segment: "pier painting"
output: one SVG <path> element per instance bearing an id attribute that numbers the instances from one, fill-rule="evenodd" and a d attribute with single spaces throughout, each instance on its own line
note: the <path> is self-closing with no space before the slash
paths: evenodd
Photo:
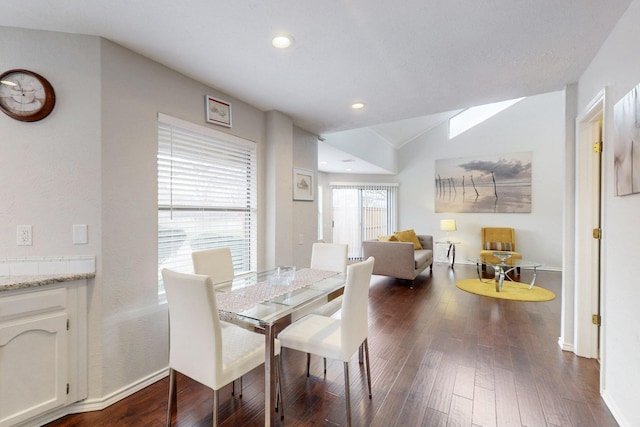
<path id="1" fill-rule="evenodd" d="M 615 196 L 621 196 L 640 193 L 640 101 L 639 97 L 640 85 L 638 85 L 620 100 L 614 107 L 614 114 L 615 136 L 613 147 L 614 155 L 614 171 L 615 175 L 614 186 L 614 190 Z"/>
<path id="2" fill-rule="evenodd" d="M 531 213 L 532 177 L 532 152 L 523 152 L 470 158 L 439 159 L 435 161 L 435 213 Z"/>

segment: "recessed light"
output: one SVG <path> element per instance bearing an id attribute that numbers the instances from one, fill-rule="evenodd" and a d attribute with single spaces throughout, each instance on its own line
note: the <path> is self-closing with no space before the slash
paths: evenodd
<path id="1" fill-rule="evenodd" d="M 272 45 L 277 48 L 280 49 L 284 49 L 288 48 L 293 45 L 294 41 L 293 37 L 287 34 L 279 34 L 275 36 L 274 36 L 272 40 Z"/>
<path id="2" fill-rule="evenodd" d="M 363 102 L 356 102 L 351 105 L 351 108 L 355 110 L 362 109 L 366 106 L 365 105 Z"/>
<path id="3" fill-rule="evenodd" d="M 320 162 L 322 165 L 326 165 L 327 163 L 327 161 L 322 161 Z"/>
<path id="4" fill-rule="evenodd" d="M 353 170 L 351 168 L 347 168 L 346 171 L 349 172 Z"/>

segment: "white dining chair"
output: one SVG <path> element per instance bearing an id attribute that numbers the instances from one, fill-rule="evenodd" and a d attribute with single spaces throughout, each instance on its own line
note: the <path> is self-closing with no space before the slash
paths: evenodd
<path id="1" fill-rule="evenodd" d="M 230 247 L 222 247 L 192 252 L 192 259 L 195 274 L 205 275 L 210 277 L 214 286 L 221 283 L 233 280 L 234 276 L 234 269 Z"/>
<path id="2" fill-rule="evenodd" d="M 312 246 L 312 253 L 311 257 L 310 268 L 335 272 L 345 274 L 347 270 L 348 254 L 348 244 L 316 242 Z M 313 309 L 312 313 L 330 316 L 340 310 L 342 300 L 342 296 L 340 296 Z"/>
<path id="3" fill-rule="evenodd" d="M 291 324 L 278 334 L 281 346 L 327 358 L 344 361 L 345 393 L 347 416 L 347 424 L 351 426 L 351 418 L 349 384 L 349 360 L 356 350 L 362 345 L 364 349 L 364 355 L 369 395 L 371 399 L 371 389 L 370 360 L 367 337 L 368 333 L 368 293 L 375 258 L 370 257 L 365 261 L 350 265 L 347 269 L 347 276 L 341 310 L 341 315 L 340 319 L 314 314 L 310 314 Z"/>
<path id="4" fill-rule="evenodd" d="M 265 362 L 265 339 L 264 335 L 249 331 L 236 325 L 220 321 L 218 313 L 215 291 L 210 276 L 180 273 L 163 268 L 162 272 L 169 309 L 169 366 L 170 370 L 168 403 L 166 424 L 170 427 L 176 386 L 175 371 L 179 372 L 214 390 L 213 409 L 213 426 L 218 424 L 219 390 L 223 387 Z M 279 386 L 280 382 L 279 363 L 275 363 L 278 391 L 276 402 L 280 400 Z M 280 342 L 276 340 L 274 349 L 277 357 L 280 352 Z M 225 328 L 220 325 L 226 323 Z"/>
<path id="5" fill-rule="evenodd" d="M 228 282 L 233 280 L 235 275 L 231 251 L 229 247 L 221 247 L 192 252 L 192 261 L 195 274 L 205 275 L 210 277 L 214 288 L 219 284 Z M 238 377 L 239 387 L 239 397 L 242 397 L 242 377 Z M 235 395 L 235 380 L 232 385 L 232 395 Z M 221 326 L 226 327 L 229 323 L 222 322 Z"/>
<path id="6" fill-rule="evenodd" d="M 335 272 L 345 274 L 347 269 L 348 257 L 348 244 L 316 242 L 312 246 L 312 252 L 310 264 L 310 268 Z M 292 316 L 292 322 L 308 314 L 318 314 L 326 316 L 332 316 L 339 312 L 342 304 L 342 295 L 328 302 L 312 305 L 303 310 L 298 312 Z M 307 376 L 309 376 L 310 358 L 309 352 L 307 355 Z M 326 374 L 326 357 L 324 360 L 324 371 Z"/>

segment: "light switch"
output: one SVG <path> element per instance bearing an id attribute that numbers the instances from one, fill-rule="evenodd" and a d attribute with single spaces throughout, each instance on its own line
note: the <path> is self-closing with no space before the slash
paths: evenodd
<path id="1" fill-rule="evenodd" d="M 73 226 L 73 244 L 88 244 L 88 228 L 87 224 L 77 224 Z"/>

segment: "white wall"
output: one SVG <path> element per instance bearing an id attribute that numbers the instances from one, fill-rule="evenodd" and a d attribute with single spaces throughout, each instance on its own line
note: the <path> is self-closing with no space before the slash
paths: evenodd
<path id="1" fill-rule="evenodd" d="M 159 112 L 250 140 L 262 146 L 264 135 L 264 113 L 224 94 L 201 84 L 109 41 L 101 40 L 102 117 L 103 259 L 104 271 L 101 298 L 102 311 L 101 324 L 103 340 L 101 348 L 102 389 L 99 395 L 106 396 L 167 367 L 168 358 L 167 309 L 157 298 L 157 118 Z M 228 128 L 207 124 L 205 120 L 204 99 L 206 94 L 220 97 L 232 103 L 233 127 Z"/>
<path id="2" fill-rule="evenodd" d="M 358 158 L 366 161 L 392 173 L 397 173 L 397 150 L 379 135 L 368 127 L 366 133 L 359 129 L 348 131 L 343 131 L 326 135 L 326 143 Z"/>
<path id="3" fill-rule="evenodd" d="M 96 256 L 96 278 L 89 281 L 89 323 L 93 332 L 89 338 L 90 394 L 95 394 L 101 388 L 101 375 L 94 367 L 102 365 L 100 322 L 100 300 L 103 269 L 102 258 L 102 234 L 101 133 L 100 40 L 94 37 L 0 27 L 2 50 L 0 57 L 0 69 L 25 68 L 39 73 L 50 81 L 56 94 L 56 104 L 51 114 L 40 122 L 28 123 L 18 122 L 0 112 L 0 142 L 2 146 L 0 160 L 0 257 L 49 256 L 79 254 Z M 33 224 L 33 246 L 16 246 L 16 228 L 18 224 Z M 72 245 L 72 224 L 88 224 L 88 245 Z"/>
<path id="4" fill-rule="evenodd" d="M 604 338 L 602 346 L 603 397 L 622 426 L 640 426 L 640 407 L 637 400 L 640 395 L 640 372 L 638 365 L 640 350 L 640 312 L 639 308 L 640 292 L 636 271 L 633 267 L 637 261 L 640 232 L 638 217 L 640 210 L 640 194 L 614 198 L 613 139 L 613 107 L 625 94 L 640 82 L 640 56 L 637 51 L 637 46 L 640 41 L 640 0 L 634 0 L 590 65 L 578 82 L 578 112 L 582 112 L 599 91 L 606 87 L 603 165 L 603 213 L 602 266 L 602 334 Z"/>
<path id="5" fill-rule="evenodd" d="M 463 262 L 476 257 L 481 247 L 480 227 L 502 226 L 515 228 L 518 251 L 527 259 L 541 262 L 544 269 L 560 269 L 562 264 L 562 224 L 565 136 L 564 91 L 529 97 L 452 140 L 447 139 L 447 127 L 445 123 L 403 147 L 400 153 L 400 172 L 399 215 L 401 228 L 414 228 L 419 232 L 433 235 L 436 239 L 445 235 L 439 228 L 439 219 L 456 218 L 458 230 L 453 236 L 463 243 L 457 248 L 457 262 Z M 533 152 L 532 169 L 532 213 L 502 213 L 488 214 L 468 213 L 462 214 L 434 213 L 435 198 L 434 193 L 435 160 L 441 159 L 527 152 Z"/>
<path id="6" fill-rule="evenodd" d="M 463 243 L 457 247 L 456 262 L 464 263 L 476 257 L 481 247 L 480 228 L 484 226 L 503 226 L 516 228 L 517 248 L 525 258 L 541 262 L 544 269 L 560 269 L 562 265 L 562 242 L 564 162 L 565 136 L 564 91 L 530 97 L 526 99 L 452 140 L 448 140 L 446 123 L 442 124 L 403 147 L 399 154 L 399 172 L 396 176 L 379 175 L 375 176 L 329 174 L 325 181 L 386 182 L 400 182 L 398 202 L 399 229 L 414 228 L 418 234 L 432 234 L 436 239 L 445 237 L 439 226 L 440 219 L 451 218 L 456 219 L 458 230 L 451 236 Z M 469 213 L 463 214 L 435 213 L 434 198 L 435 159 L 440 159 L 514 153 L 528 151 L 533 152 L 532 193 L 532 213 L 502 214 Z M 444 251 L 437 250 L 436 259 L 443 259 Z"/>
<path id="7" fill-rule="evenodd" d="M 318 196 L 317 192 L 318 180 L 316 173 L 313 192 L 314 196 L 314 201 L 293 201 L 293 214 L 292 219 L 293 241 L 291 246 L 293 251 L 293 265 L 299 267 L 309 267 L 311 259 L 311 249 L 313 242 L 318 241 Z M 293 166 L 314 171 L 317 169 L 318 160 L 317 149 L 317 136 L 294 126 Z M 288 197 L 293 197 L 291 193 Z"/>
<path id="8" fill-rule="evenodd" d="M 111 42 L 94 37 L 0 27 L 1 44 L 0 69 L 29 68 L 47 77 L 56 90 L 57 102 L 53 113 L 41 122 L 20 123 L 0 113 L 0 180 L 0 257 L 45 256 L 84 254 L 97 255 L 97 273 L 89 288 L 89 396 L 85 408 L 97 409 L 126 395 L 145 382 L 163 374 L 168 362 L 167 306 L 157 299 L 157 116 L 159 112 L 254 141 L 258 144 L 259 198 L 258 265 L 264 267 L 265 247 L 287 255 L 282 264 L 294 264 L 290 243 L 265 244 L 265 199 L 264 176 L 268 175 L 264 162 L 266 125 L 266 113 L 197 82 Z M 232 103 L 233 127 L 229 129 L 205 123 L 205 94 L 223 97 Z M 296 153 L 305 168 L 315 169 L 316 160 L 310 151 L 312 135 L 300 130 L 293 131 L 291 120 L 287 118 L 273 132 L 291 134 Z M 304 219 L 309 212 L 291 207 L 291 170 L 287 168 L 287 204 L 275 205 L 275 212 Z M 15 246 L 17 224 L 33 224 L 34 246 Z M 72 245 L 72 224 L 89 224 L 89 245 Z M 316 228 L 317 220 L 314 214 L 310 223 L 287 223 L 287 234 L 309 233 L 308 227 Z M 296 258 L 310 257 L 310 245 L 297 248 Z M 288 156 L 292 160 L 294 148 L 290 146 Z"/>
<path id="9" fill-rule="evenodd" d="M 73 36 L 59 33 L 37 32 L 0 27 L 1 52 L 0 57 L 0 70 L 23 68 L 39 73 L 50 81 L 57 96 L 55 107 L 51 115 L 41 121 L 29 123 L 19 122 L 0 112 L 0 257 L 10 257 L 81 254 L 94 256 L 100 252 L 100 197 L 100 79 L 99 38 L 84 36 Z M 33 225 L 33 246 L 16 246 L 16 228 L 18 224 Z M 89 243 L 85 245 L 72 245 L 72 224 L 89 224 Z M 60 53 L 61 46 L 65 46 L 64 54 Z"/>

